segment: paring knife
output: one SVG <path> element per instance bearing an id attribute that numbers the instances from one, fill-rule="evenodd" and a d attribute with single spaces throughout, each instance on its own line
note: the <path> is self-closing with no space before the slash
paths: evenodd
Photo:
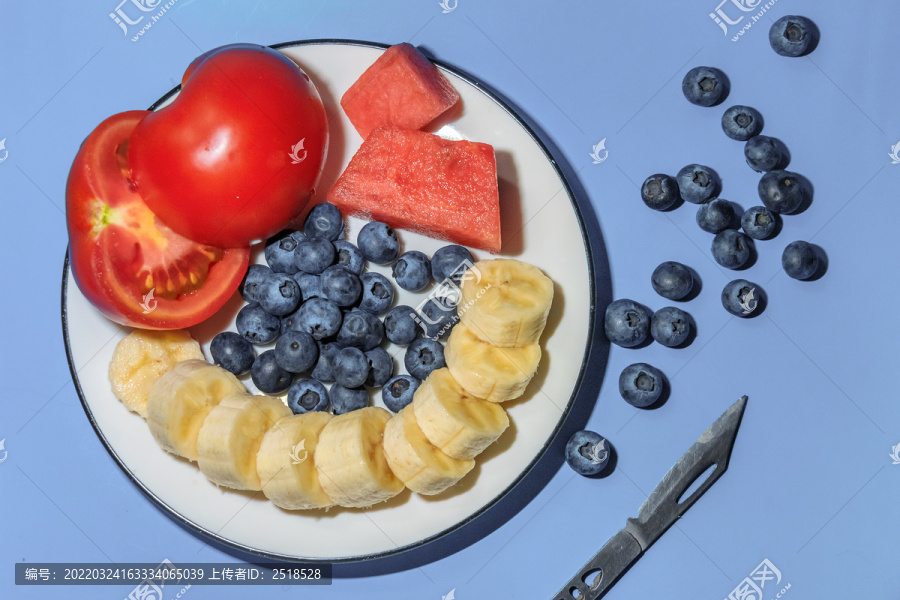
<path id="1" fill-rule="evenodd" d="M 601 598 L 659 537 L 685 513 L 719 478 L 726 470 L 747 399 L 745 395 L 723 413 L 697 440 L 667 473 L 642 505 L 637 519 L 629 518 L 625 527 L 608 540 L 598 553 L 581 568 L 575 576 L 554 596 L 555 600 L 593 600 Z M 684 500 L 678 501 L 698 478 L 714 464 L 715 468 L 702 484 Z"/>

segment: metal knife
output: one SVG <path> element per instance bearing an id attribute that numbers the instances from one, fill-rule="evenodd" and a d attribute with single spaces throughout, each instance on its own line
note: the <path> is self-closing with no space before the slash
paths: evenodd
<path id="1" fill-rule="evenodd" d="M 601 598 L 659 537 L 685 513 L 719 478 L 726 470 L 747 399 L 744 395 L 723 413 L 697 440 L 666 474 L 641 507 L 637 519 L 629 518 L 625 527 L 610 538 L 595 556 L 587 562 L 569 582 L 554 596 L 554 600 L 593 600 Z M 704 472 L 712 466 L 716 467 L 702 484 L 685 499 L 678 502 Z"/>

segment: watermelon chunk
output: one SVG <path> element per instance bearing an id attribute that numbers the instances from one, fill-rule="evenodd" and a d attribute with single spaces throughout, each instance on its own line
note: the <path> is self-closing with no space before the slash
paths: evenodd
<path id="1" fill-rule="evenodd" d="M 387 223 L 393 227 L 411 231 L 496 253 L 501 249 L 501 229 L 497 173 L 493 147 L 484 143 L 446 140 L 426 132 L 388 127 L 382 127 L 372 132 L 363 143 L 328 195 L 328 200 L 350 214 L 358 214 Z"/>
<path id="2" fill-rule="evenodd" d="M 350 120 L 364 140 L 373 130 L 382 125 L 393 125 L 401 128 L 420 129 L 456 103 L 460 96 L 444 75 L 423 55 L 413 46 L 406 42 L 388 48 L 359 78 L 342 97 L 341 105 Z"/>

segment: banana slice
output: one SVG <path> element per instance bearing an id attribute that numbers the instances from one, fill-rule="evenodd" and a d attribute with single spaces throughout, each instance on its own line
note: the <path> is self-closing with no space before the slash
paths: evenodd
<path id="1" fill-rule="evenodd" d="M 553 283 L 538 267 L 513 259 L 492 259 L 477 262 L 463 276 L 458 309 L 461 321 L 470 327 L 480 339 L 497 346 L 508 347 L 529 345 L 538 342 L 544 328 L 553 298 Z"/>
<path id="2" fill-rule="evenodd" d="M 136 329 L 118 342 L 109 365 L 108 376 L 114 394 L 128 409 L 147 419 L 147 400 L 151 388 L 156 381 L 179 362 L 186 360 L 204 358 L 200 345 L 184 330 L 154 331 Z"/>
<path id="3" fill-rule="evenodd" d="M 480 399 L 466 392 L 454 378 L 446 367 L 432 372 L 415 392 L 412 404 L 417 422 L 426 438 L 437 448 L 452 458 L 461 459 L 472 459 L 500 437 L 509 425 L 508 416 L 500 404 Z"/>
<path id="4" fill-rule="evenodd" d="M 243 394 L 247 392 L 239 380 L 229 372 L 202 360 L 189 360 L 178 363 L 155 382 L 151 388 L 147 404 L 147 422 L 152 435 L 164 450 L 194 461 L 198 460 L 197 443 L 198 434 L 210 410 L 227 396 Z"/>
<path id="5" fill-rule="evenodd" d="M 469 394 L 493 402 L 501 402 L 513 399 L 522 395 L 536 372 L 541 358 L 541 347 L 536 343 L 520 347 L 499 347 L 484 341 L 475 334 L 471 328 L 459 323 L 453 329 L 446 345 L 444 354 L 447 367 L 452 375 Z"/>
<path id="6" fill-rule="evenodd" d="M 390 419 L 385 428 L 384 437 L 385 456 L 390 467 L 398 478 L 411 490 L 422 495 L 434 495 L 442 492 L 460 480 L 474 467 L 475 461 L 471 459 L 460 460 L 451 457 L 432 445 L 419 427 L 413 407 L 408 405 Z"/>
<path id="7" fill-rule="evenodd" d="M 265 434 L 280 419 L 292 414 L 290 409 L 278 398 L 243 394 L 227 397 L 211 409 L 199 432 L 197 440 L 198 462 L 200 470 L 209 480 L 217 485 L 236 489 L 257 491 L 263 489 L 257 471 L 257 454 Z"/>
<path id="8" fill-rule="evenodd" d="M 391 498 L 403 490 L 403 484 L 393 473 L 387 463 L 382 442 L 385 425 L 391 418 L 391 413 L 382 407 L 366 407 L 333 417 L 319 435 L 315 459 L 315 464 L 323 490 L 339 506 L 364 508 Z"/>
<path id="9" fill-rule="evenodd" d="M 279 420 L 265 435 L 257 455 L 257 470 L 262 483 L 262 491 L 275 505 L 288 510 L 300 510 L 330 507 L 334 503 L 323 489 L 315 465 L 319 434 L 332 417 L 329 413 L 317 411 L 287 416 Z"/>

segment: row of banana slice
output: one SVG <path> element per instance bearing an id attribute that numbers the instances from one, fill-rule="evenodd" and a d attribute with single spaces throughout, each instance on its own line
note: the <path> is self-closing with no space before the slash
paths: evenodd
<path id="1" fill-rule="evenodd" d="M 164 450 L 198 463 L 203 474 L 216 485 L 245 490 L 260 490 L 276 505 L 289 511 L 337 506 L 364 508 L 391 498 L 406 488 L 423 495 L 436 495 L 461 480 L 475 465 L 474 459 L 506 430 L 510 421 L 500 403 L 522 396 L 536 371 L 541 357 L 540 340 L 553 297 L 553 282 L 534 266 L 510 258 L 479 261 L 466 274 L 460 288 L 460 323 L 453 329 L 445 348 L 446 367 L 432 372 L 415 393 L 413 402 L 395 415 L 380 407 L 369 407 L 336 416 L 321 411 L 294 415 L 280 398 L 250 394 L 234 375 L 205 361 L 199 345 L 184 332 L 135 331 L 118 343 L 109 370 L 114 393 L 127 407 L 144 417 L 155 440 Z"/>

